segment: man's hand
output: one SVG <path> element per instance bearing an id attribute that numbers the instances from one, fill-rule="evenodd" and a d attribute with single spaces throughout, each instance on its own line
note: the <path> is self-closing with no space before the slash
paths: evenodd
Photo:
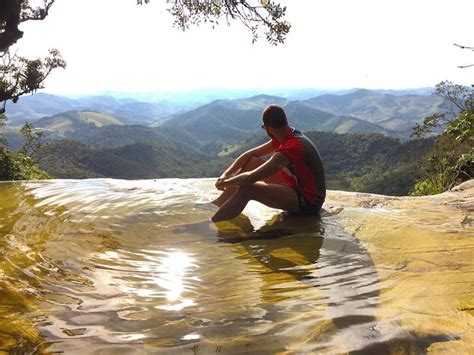
<path id="1" fill-rule="evenodd" d="M 215 187 L 219 190 L 223 191 L 225 189 L 222 183 L 226 180 L 230 178 L 231 176 L 231 174 L 224 172 L 217 180 L 215 184 Z"/>
<path id="2" fill-rule="evenodd" d="M 229 186 L 243 186 L 251 184 L 257 181 L 261 181 L 270 176 L 274 174 L 279 170 L 289 164 L 289 160 L 283 153 L 277 152 L 266 162 L 255 169 L 251 171 L 241 173 L 229 178 L 224 174 L 218 179 L 215 185 L 217 189 L 223 191 Z"/>
<path id="3" fill-rule="evenodd" d="M 244 172 L 228 179 L 223 180 L 222 183 L 223 187 L 231 185 L 236 186 L 241 186 L 248 185 L 248 177 L 250 176 L 251 172 Z"/>
<path id="4" fill-rule="evenodd" d="M 249 175 L 250 177 L 250 172 L 245 172 L 229 178 L 220 177 L 217 180 L 215 185 L 218 190 L 224 191 L 227 187 L 232 186 L 241 186 L 246 185 L 249 183 L 247 182 Z"/>
<path id="5" fill-rule="evenodd" d="M 215 185 L 215 186 L 217 189 L 222 191 L 225 190 L 224 184 L 225 178 L 223 177 L 219 177 L 216 182 Z"/>

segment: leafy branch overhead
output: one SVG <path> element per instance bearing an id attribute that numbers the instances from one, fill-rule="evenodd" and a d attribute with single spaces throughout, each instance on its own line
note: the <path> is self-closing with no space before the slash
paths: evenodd
<path id="1" fill-rule="evenodd" d="M 270 44 L 277 45 L 284 42 L 291 27 L 290 23 L 283 19 L 286 14 L 286 7 L 269 0 L 254 0 L 252 1 L 244 0 L 167 0 L 172 6 L 167 10 L 175 17 L 174 26 L 186 31 L 192 25 L 199 25 L 202 23 L 209 23 L 213 28 L 220 23 L 223 22 L 229 25 L 231 21 L 240 21 L 243 25 L 249 29 L 253 37 L 252 42 L 254 42 L 263 35 Z M 137 0 L 137 4 L 141 5 L 150 2 L 150 0 Z"/>
<path id="2" fill-rule="evenodd" d="M 15 55 L 12 56 L 9 51 L 2 55 L 2 63 L 0 63 L 0 102 L 4 102 L 0 109 L 0 113 L 4 113 L 6 101 L 9 100 L 16 102 L 20 96 L 29 93 L 33 93 L 37 90 L 43 88 L 44 81 L 54 68 L 65 68 L 66 64 L 56 49 L 52 49 L 48 52 L 50 56 L 42 59 L 36 59 L 32 60 Z"/>
<path id="3" fill-rule="evenodd" d="M 2 0 L 0 4 L 0 96 L 0 113 L 4 113 L 6 102 L 9 100 L 16 102 L 20 96 L 29 93 L 33 93 L 37 90 L 43 88 L 43 83 L 53 69 L 60 68 L 65 68 L 66 64 L 62 58 L 58 50 L 52 48 L 49 52 L 49 56 L 45 58 L 29 59 L 22 57 L 10 53 L 10 47 L 18 41 L 23 36 L 23 32 L 19 30 L 18 26 L 23 22 L 34 20 L 42 20 L 48 15 L 49 11 L 55 0 L 42 0 L 40 5 L 35 6 L 31 4 L 39 1 L 19 0 Z"/>
<path id="4" fill-rule="evenodd" d="M 471 47 L 458 44 L 455 44 L 453 45 L 462 49 L 473 51 L 474 51 L 474 47 Z M 460 65 L 459 68 L 463 68 L 474 67 L 474 64 L 470 64 L 466 65 Z"/>

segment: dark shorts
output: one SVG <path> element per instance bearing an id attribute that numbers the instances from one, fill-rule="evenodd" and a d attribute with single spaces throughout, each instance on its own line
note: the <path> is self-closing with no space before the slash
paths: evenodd
<path id="1" fill-rule="evenodd" d="M 308 216 L 318 215 L 324 202 L 324 198 L 322 198 L 318 197 L 314 203 L 309 201 L 297 190 L 295 190 L 297 194 L 300 208 L 300 212 L 294 213 L 295 215 Z"/>

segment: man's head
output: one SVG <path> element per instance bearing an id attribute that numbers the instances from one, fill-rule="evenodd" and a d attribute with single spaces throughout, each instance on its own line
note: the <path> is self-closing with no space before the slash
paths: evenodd
<path id="1" fill-rule="evenodd" d="M 288 127 L 288 123 L 286 115 L 284 111 L 280 106 L 276 105 L 269 105 L 263 110 L 262 117 L 263 122 L 266 128 L 281 129 L 285 129 Z"/>

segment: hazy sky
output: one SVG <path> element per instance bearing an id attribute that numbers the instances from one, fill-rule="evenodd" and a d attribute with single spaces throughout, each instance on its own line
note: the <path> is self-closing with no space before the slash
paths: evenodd
<path id="1" fill-rule="evenodd" d="M 47 92 L 62 94 L 96 93 L 107 90 L 133 92 L 146 92 L 211 88 L 365 88 L 394 89 L 433 86 L 441 80 L 448 80 L 467 85 L 474 83 L 474 68 L 458 69 L 458 65 L 474 63 L 474 53 L 454 47 L 453 43 L 474 45 L 472 18 L 474 11 L 474 0 L 288 0 L 279 2 L 286 4 L 292 28 L 285 44 L 273 48 L 263 38 L 255 44 L 251 44 L 251 34 L 239 23 L 232 23 L 230 27 L 223 25 L 212 31 L 208 26 L 194 27 L 185 32 L 172 27 L 172 17 L 166 10 L 166 0 L 153 0 L 146 6 L 136 6 L 136 0 L 57 0 L 46 20 L 22 25 L 25 36 L 18 44 L 18 54 L 44 56 L 49 48 L 59 48 L 68 65 L 67 69 L 55 71 L 47 81 Z"/>

